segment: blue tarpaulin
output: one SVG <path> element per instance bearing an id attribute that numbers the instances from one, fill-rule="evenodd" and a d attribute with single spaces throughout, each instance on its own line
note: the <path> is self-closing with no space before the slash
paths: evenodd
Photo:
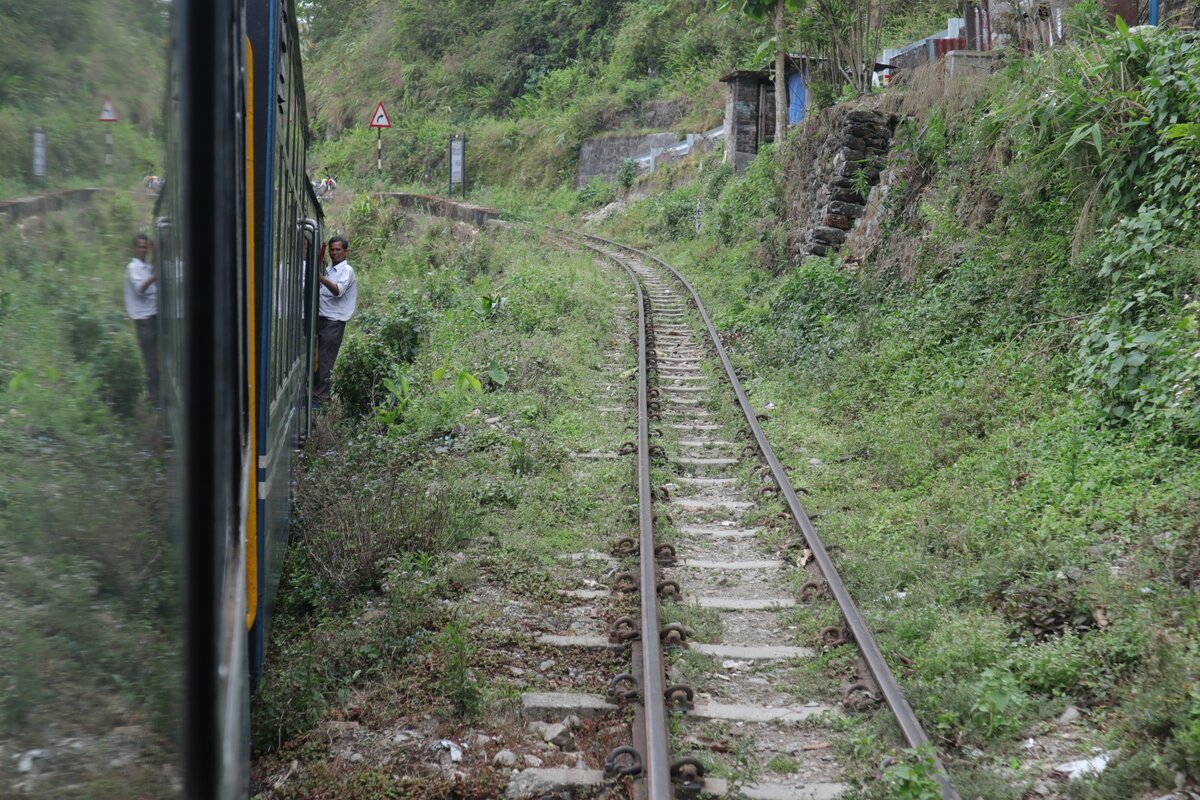
<path id="1" fill-rule="evenodd" d="M 789 125 L 796 125 L 804 120 L 806 113 L 806 71 L 790 74 L 787 79 L 789 114 Z"/>

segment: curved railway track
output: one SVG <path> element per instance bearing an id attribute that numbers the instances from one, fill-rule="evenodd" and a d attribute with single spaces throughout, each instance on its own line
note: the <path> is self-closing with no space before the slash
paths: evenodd
<path id="1" fill-rule="evenodd" d="M 633 284 L 637 311 L 637 439 L 622 450 L 637 457 L 639 538 L 618 541 L 613 551 L 620 557 L 638 556 L 638 571 L 616 574 L 613 587 L 638 594 L 638 613 L 615 621 L 609 640 L 633 643 L 633 672 L 614 678 L 608 696 L 633 707 L 632 745 L 612 751 L 605 768 L 611 773 L 632 776 L 635 797 L 662 800 L 676 797 L 723 796 L 733 791 L 762 800 L 814 800 L 841 795 L 840 768 L 827 752 L 830 721 L 842 712 L 835 705 L 789 694 L 795 661 L 814 655 L 812 648 L 778 644 L 793 639 L 788 614 L 819 613 L 831 597 L 843 622 L 821 631 L 820 647 L 857 646 L 860 678 L 845 689 L 850 701 L 886 703 L 910 748 L 930 744 L 841 578 L 763 430 L 700 296 L 679 272 L 650 253 L 587 234 L 582 245 L 623 268 Z M 785 509 L 774 521 L 787 523 L 810 579 L 797 589 L 788 577 L 788 564 L 761 542 L 761 528 L 749 527 L 742 519 L 763 515 L 762 503 L 781 501 Z M 663 612 L 677 605 L 720 620 L 718 642 L 691 642 L 688 625 L 663 622 Z M 727 389 L 732 389 L 749 442 L 740 448 L 711 409 L 728 402 Z M 733 473 L 747 460 L 758 462 L 762 502 L 747 497 Z M 664 461 L 675 474 L 665 486 L 652 487 L 651 469 Z M 936 765 L 944 799 L 958 798 L 940 761 Z M 731 674 L 704 671 L 704 657 L 718 660 Z M 708 767 L 722 764 L 729 779 L 704 775 Z M 580 235 L 554 230 L 555 236 L 579 245 Z M 695 687 L 681 682 L 683 672 L 695 679 Z M 745 745 L 746 731 L 755 731 L 755 742 Z"/>

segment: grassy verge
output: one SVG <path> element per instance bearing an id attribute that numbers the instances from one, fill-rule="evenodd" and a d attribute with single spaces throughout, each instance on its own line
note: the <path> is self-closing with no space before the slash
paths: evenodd
<path id="1" fill-rule="evenodd" d="M 555 590 L 601 578 L 601 565 L 564 565 L 559 553 L 607 548 L 610 537 L 631 525 L 623 489 L 628 464 L 574 461 L 571 452 L 615 449 L 625 436 L 620 425 L 578 400 L 608 390 L 614 348 L 624 350 L 612 309 L 613 283 L 585 257 L 529 248 L 525 232 L 480 233 L 464 227 L 403 217 L 387 204 L 359 199 L 346 212 L 352 258 L 363 284 L 361 314 L 352 322 L 334 380 L 341 409 L 323 418 L 308 445 L 297 500 L 297 524 L 262 692 L 255 700 L 256 787 L 263 797 L 303 797 L 335 791 L 339 797 L 495 796 L 507 779 L 507 769 L 493 769 L 489 757 L 502 747 L 523 748 L 517 699 L 522 688 L 550 689 L 579 677 L 599 692 L 616 665 L 607 653 L 569 663 L 533 639 L 536 631 L 566 627 L 573 612 Z M 586 728 L 577 734 L 602 758 L 609 734 Z M 464 762 L 452 762 L 435 744 L 443 739 L 464 744 Z M 552 763 L 566 753 L 546 752 L 541 741 L 531 754 Z"/>

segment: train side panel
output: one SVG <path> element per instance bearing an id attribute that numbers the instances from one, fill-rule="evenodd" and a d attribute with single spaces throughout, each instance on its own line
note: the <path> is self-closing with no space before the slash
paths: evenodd
<path id="1" fill-rule="evenodd" d="M 186 797 L 237 798 L 248 795 L 249 692 L 247 650 L 243 633 L 246 619 L 245 478 L 251 450 L 244 414 L 245 276 L 244 94 L 241 76 L 245 42 L 241 3 L 234 0 L 176 0 L 172 9 L 170 68 L 167 97 L 167 180 L 156 215 L 155 236 L 158 259 L 160 361 L 162 365 L 162 428 L 172 459 L 173 531 L 183 546 L 185 620 L 183 754 L 184 793 Z"/>
<path id="2" fill-rule="evenodd" d="M 291 480 L 297 445 L 308 428 L 308 394 L 312 375 L 306 331 L 314 323 L 305 313 L 305 294 L 314 277 L 304 274 L 316 265 L 305 253 L 305 239 L 312 235 L 309 181 L 304 167 L 308 136 L 300 57 L 299 35 L 292 2 L 274 0 L 250 6 L 246 12 L 250 41 L 255 53 L 254 102 L 255 182 L 259 196 L 255 200 L 255 334 L 250 344 L 255 356 L 254 420 L 257 451 L 254 588 L 249 602 L 255 607 L 249 633 L 252 684 L 257 684 L 269 634 L 270 620 L 287 547 Z"/>

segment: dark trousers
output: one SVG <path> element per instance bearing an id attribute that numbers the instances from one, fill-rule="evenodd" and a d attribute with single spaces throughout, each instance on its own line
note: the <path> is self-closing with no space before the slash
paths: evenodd
<path id="1" fill-rule="evenodd" d="M 327 403 L 331 396 L 331 375 L 342 341 L 346 323 L 342 321 L 333 320 L 323 317 L 318 317 L 317 326 L 317 345 L 318 349 L 317 368 L 314 389 L 314 397 L 318 403 Z"/>
<path id="2" fill-rule="evenodd" d="M 157 320 L 156 315 L 148 318 L 135 320 L 138 343 L 140 348 L 145 372 L 146 384 L 146 391 L 151 404 L 158 404 L 159 390 L 158 350 L 157 339 Z"/>

